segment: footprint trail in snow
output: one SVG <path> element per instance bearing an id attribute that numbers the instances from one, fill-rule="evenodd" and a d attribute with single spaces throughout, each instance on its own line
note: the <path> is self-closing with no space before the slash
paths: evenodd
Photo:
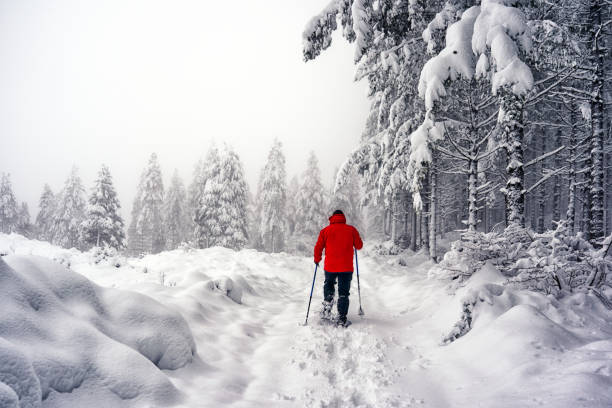
<path id="1" fill-rule="evenodd" d="M 373 327 L 364 325 L 361 321 L 347 329 L 314 324 L 297 339 L 297 355 L 294 362 L 305 375 L 305 389 L 300 397 L 304 406 L 325 408 L 358 407 L 401 407 L 410 406 L 412 400 L 406 396 L 390 396 L 385 394 L 385 387 L 389 386 L 399 373 L 385 354 L 387 343 L 373 334 Z"/>

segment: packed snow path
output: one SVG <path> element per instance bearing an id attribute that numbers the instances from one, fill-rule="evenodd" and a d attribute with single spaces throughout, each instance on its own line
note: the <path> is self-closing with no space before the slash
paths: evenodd
<path id="1" fill-rule="evenodd" d="M 364 308 L 370 311 L 364 319 L 355 315 L 358 304 L 356 280 L 354 284 L 350 315 L 354 324 L 347 329 L 320 324 L 318 314 L 320 308 L 323 277 L 319 272 L 308 326 L 303 326 L 308 298 L 312 268 L 308 260 L 292 258 L 288 261 L 281 255 L 264 255 L 252 253 L 256 257 L 265 257 L 269 268 L 271 258 L 282 268 L 277 276 L 264 283 L 262 276 L 245 276 L 248 282 L 257 281 L 268 291 L 263 297 L 258 289 L 246 290 L 236 312 L 222 318 L 225 322 L 222 335 L 216 336 L 194 333 L 202 359 L 210 363 L 205 350 L 211 350 L 211 342 L 217 342 L 217 360 L 212 363 L 223 370 L 211 373 L 206 367 L 188 369 L 170 373 L 178 387 L 191 397 L 186 406 L 218 406 L 223 405 L 239 407 L 271 406 L 330 407 L 405 407 L 424 400 L 414 398 L 392 385 L 405 367 L 395 365 L 387 354 L 390 340 L 389 330 L 379 330 L 385 326 L 392 327 L 392 314 L 382 300 L 387 292 L 375 290 L 372 277 L 363 278 Z M 238 263 L 236 267 L 245 268 L 246 264 Z M 370 262 L 366 261 L 362 268 L 367 268 Z"/>
<path id="2" fill-rule="evenodd" d="M 55 260 L 103 286 L 135 291 L 150 296 L 173 313 L 178 312 L 186 319 L 198 349 L 193 362 L 176 370 L 163 369 L 149 363 L 148 373 L 132 371 L 120 359 L 110 362 L 126 375 L 167 376 L 183 397 L 178 406 L 191 408 L 220 407 L 362 407 L 383 408 L 423 406 L 428 408 L 469 407 L 612 407 L 612 312 L 593 296 L 581 293 L 559 300 L 530 292 L 515 291 L 499 285 L 503 277 L 489 267 L 476 274 L 465 287 L 451 292 L 447 282 L 427 278 L 429 263 L 421 256 L 387 257 L 359 256 L 364 318 L 357 317 L 358 303 L 356 279 L 352 284 L 349 317 L 354 322 L 348 329 L 318 325 L 318 312 L 321 304 L 323 277 L 319 272 L 308 326 L 303 326 L 314 266 L 311 258 L 246 250 L 237 252 L 222 248 L 199 250 L 177 250 L 137 259 L 106 260 L 96 264 L 91 254 L 65 250 L 40 242 L 0 234 L 0 254 L 36 255 Z M 93 406 L 142 407 L 136 399 L 104 400 L 94 396 L 86 389 L 67 393 L 53 391 L 41 407 Z M 472 331 L 445 347 L 439 343 L 459 319 L 465 298 L 477 300 Z M 148 401 L 158 398 L 150 393 Z"/>

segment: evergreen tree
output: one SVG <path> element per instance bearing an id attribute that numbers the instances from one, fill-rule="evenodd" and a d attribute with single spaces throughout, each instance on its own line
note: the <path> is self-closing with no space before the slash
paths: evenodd
<path id="1" fill-rule="evenodd" d="M 347 175 L 348 179 L 346 181 L 342 182 L 338 188 L 332 188 L 332 192 L 329 209 L 329 214 L 338 209 L 342 210 L 347 218 L 347 222 L 361 231 L 363 223 L 362 219 L 361 202 L 361 189 L 358 175 L 356 171 L 352 171 Z M 334 177 L 334 186 L 336 185 Z M 336 171 L 336 175 L 340 172 Z"/>
<path id="2" fill-rule="evenodd" d="M 201 158 L 196 164 L 194 168 L 192 182 L 189 187 L 188 196 L 188 234 L 187 239 L 191 240 L 194 239 L 197 225 L 195 220 L 196 218 L 196 213 L 204 191 L 206 181 L 204 161 Z"/>
<path id="3" fill-rule="evenodd" d="M 222 189 L 219 198 L 220 207 L 219 220 L 222 230 L 222 235 L 218 244 L 227 248 L 240 249 L 246 246 L 248 242 L 248 187 L 244 176 L 244 172 L 242 164 L 237 154 L 230 148 L 226 146 L 226 149 L 220 164 L 221 169 L 220 174 L 220 178 Z"/>
<path id="4" fill-rule="evenodd" d="M 248 191 L 241 162 L 236 153 L 230 148 L 226 146 L 224 153 L 220 157 L 216 146 L 210 149 L 201 178 L 205 180 L 205 186 L 196 215 L 198 243 L 202 247 L 208 247 L 217 245 L 237 249 L 243 248 L 248 242 Z"/>
<path id="5" fill-rule="evenodd" d="M 294 175 L 291 179 L 288 186 L 287 193 L 287 232 L 288 236 L 292 236 L 295 232 L 297 218 L 298 206 L 298 194 L 300 189 L 300 185 L 298 177 Z"/>
<path id="6" fill-rule="evenodd" d="M 17 201 L 13 192 L 10 177 L 10 175 L 3 173 L 0 179 L 0 233 L 10 233 L 16 231 L 18 222 L 18 214 Z"/>
<path id="7" fill-rule="evenodd" d="M 82 228 L 82 235 L 84 243 L 89 247 L 95 246 L 97 247 L 108 246 L 119 250 L 125 246 L 124 222 L 119 214 L 120 206 L 113 184 L 112 178 L 109 170 L 107 166 L 103 165 L 94 184 L 86 210 L 86 219 L 83 223 Z"/>
<path id="8" fill-rule="evenodd" d="M 249 204 L 249 227 L 250 247 L 262 251 L 264 250 L 261 230 L 262 208 L 262 195 L 261 191 L 263 178 L 263 172 L 260 172 L 257 188 L 257 191 L 255 197 L 251 197 Z"/>
<path id="9" fill-rule="evenodd" d="M 261 232 L 264 249 L 269 252 L 278 252 L 284 249 L 286 232 L 286 182 L 285 159 L 280 141 L 276 140 L 273 145 L 269 153 L 267 163 L 262 171 L 261 190 Z"/>
<path id="10" fill-rule="evenodd" d="M 143 182 L 142 174 L 136 192 L 136 196 L 133 201 L 132 207 L 130 224 L 128 228 L 128 243 L 127 241 L 128 250 L 131 254 L 140 255 L 144 253 L 142 237 L 137 231 L 137 222 L 142 208 Z"/>
<path id="11" fill-rule="evenodd" d="M 199 248 L 205 248 L 220 244 L 223 231 L 219 218 L 221 211 L 219 200 L 223 186 L 220 179 L 221 167 L 221 161 L 218 149 L 213 145 L 208 153 L 203 167 L 201 171 L 201 180 L 206 180 L 195 213 L 195 221 L 196 225 L 195 234 L 195 240 Z"/>
<path id="12" fill-rule="evenodd" d="M 185 187 L 183 182 L 179 175 L 177 170 L 175 170 L 164 203 L 164 230 L 166 238 L 166 249 L 171 250 L 176 248 L 188 238 L 188 233 L 190 220 Z"/>
<path id="13" fill-rule="evenodd" d="M 28 206 L 26 202 L 22 202 L 21 206 L 19 208 L 17 220 L 17 225 L 16 229 L 18 233 L 24 236 L 29 238 L 33 237 L 34 233 L 34 227 L 31 223 L 31 219 Z"/>
<path id="14" fill-rule="evenodd" d="M 161 170 L 158 163 L 157 156 L 154 152 L 150 158 L 146 167 L 141 176 L 137 194 L 133 206 L 131 223 L 129 233 L 129 239 L 128 243 L 130 251 L 136 254 L 151 253 L 157 253 L 164 249 L 164 238 L 162 224 L 162 210 L 164 194 L 164 190 Z"/>
<path id="15" fill-rule="evenodd" d="M 302 235 L 311 236 L 317 235 L 324 224 L 328 216 L 325 194 L 325 189 L 322 182 L 317 158 L 312 151 L 307 162 L 307 167 L 303 174 L 302 179 L 303 180 L 298 193 L 295 232 Z"/>
<path id="16" fill-rule="evenodd" d="M 53 239 L 52 232 L 52 228 L 54 221 L 53 217 L 56 211 L 56 198 L 49 185 L 45 183 L 43 190 L 43 192 L 39 200 L 39 211 L 36 219 L 35 224 L 39 239 L 51 242 Z"/>
<path id="17" fill-rule="evenodd" d="M 84 197 L 85 191 L 76 167 L 73 167 L 69 178 L 66 180 L 64 188 L 60 194 L 54 217 L 54 221 L 52 231 L 53 243 L 66 248 L 83 248 L 80 241 L 81 233 L 81 225 L 85 218 L 85 212 L 86 202 Z"/>

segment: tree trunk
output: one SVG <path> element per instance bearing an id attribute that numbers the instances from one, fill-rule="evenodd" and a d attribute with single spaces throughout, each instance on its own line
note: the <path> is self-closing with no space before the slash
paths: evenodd
<path id="1" fill-rule="evenodd" d="M 536 224 L 536 231 L 541 234 L 544 233 L 544 219 L 545 215 L 546 193 L 546 182 L 543 182 L 538 188 L 537 192 L 538 196 L 536 204 L 537 217 Z M 539 154 L 544 154 L 546 151 L 546 132 L 543 132 L 541 136 L 541 141 L 540 150 Z M 543 178 L 545 175 L 544 171 L 545 169 L 545 160 L 540 160 L 538 166 L 539 172 L 539 176 Z M 536 158 L 538 155 L 536 152 Z"/>
<path id="2" fill-rule="evenodd" d="M 595 70 L 591 82 L 590 99 L 591 123 L 590 158 L 591 169 L 589 173 L 590 223 L 589 237 L 592 244 L 598 244 L 600 239 L 604 238 L 604 173 L 603 150 L 605 131 L 604 110 L 605 112 L 603 92 L 605 69 L 604 64 L 607 51 L 603 42 L 602 8 L 606 7 L 602 0 L 590 0 L 590 22 L 589 29 L 590 51 L 589 60 L 590 64 Z"/>
<path id="3" fill-rule="evenodd" d="M 384 210 L 383 215 L 383 233 L 385 240 L 388 239 L 389 235 L 390 235 L 389 226 L 390 211 L 388 208 Z"/>
<path id="4" fill-rule="evenodd" d="M 509 89 L 505 88 L 499 91 L 500 95 L 500 108 L 504 115 L 503 119 L 499 124 L 503 132 L 503 136 L 505 143 L 504 147 L 506 151 L 507 161 L 507 171 L 508 179 L 503 190 L 507 201 L 507 217 L 508 223 L 515 223 L 521 226 L 525 226 L 524 172 L 523 151 L 524 120 L 523 119 L 523 99 L 512 93 Z"/>
<path id="5" fill-rule="evenodd" d="M 435 150 L 432 153 L 432 160 L 430 164 L 429 171 L 430 195 L 430 204 L 429 227 L 429 256 L 432 261 L 437 262 L 437 250 L 436 231 L 437 223 L 436 225 L 437 217 L 437 196 L 436 192 L 437 184 L 437 171 L 436 166 L 437 154 Z"/>
<path id="6" fill-rule="evenodd" d="M 417 249 L 417 216 L 416 212 L 413 207 L 411 211 L 411 242 L 410 247 L 412 251 L 416 251 Z"/>
<path id="7" fill-rule="evenodd" d="M 476 159 L 471 159 L 468 164 L 469 168 L 468 179 L 468 231 L 472 232 L 476 231 L 477 225 L 477 219 L 478 215 L 477 212 L 478 188 L 477 184 L 478 180 L 477 176 L 478 162 Z M 474 153 L 471 157 L 477 157 Z"/>
<path id="8" fill-rule="evenodd" d="M 391 233 L 391 240 L 394 244 L 397 243 L 398 239 L 397 232 L 397 219 L 396 221 L 398 202 L 398 195 L 394 194 L 392 198 L 390 214 L 390 219 L 391 227 L 390 225 Z"/>
<path id="9" fill-rule="evenodd" d="M 423 184 L 423 193 L 422 197 L 423 201 L 423 210 L 421 214 L 421 230 L 422 246 L 428 253 L 429 249 L 429 235 L 428 233 L 429 225 L 430 197 L 429 184 L 427 181 L 429 178 L 430 169 L 428 169 L 425 175 L 425 181 Z"/>
<path id="10" fill-rule="evenodd" d="M 575 207 L 576 193 L 576 130 L 577 126 L 576 121 L 576 107 L 572 101 L 570 108 L 570 121 L 571 125 L 568 144 L 569 151 L 568 156 L 569 167 L 568 176 L 569 185 L 568 188 L 568 206 L 566 214 L 567 224 L 569 231 L 573 233 L 575 229 L 575 217 L 576 211 Z"/>
<path id="11" fill-rule="evenodd" d="M 553 192 L 552 215 L 552 219 L 553 223 L 552 228 L 556 228 L 555 227 L 554 223 L 558 222 L 561 218 L 561 176 L 557 174 L 554 178 Z M 562 146 L 562 142 L 561 138 L 562 134 L 561 129 L 558 129 L 556 133 L 554 148 L 558 148 Z M 554 161 L 554 171 L 558 170 L 562 166 L 561 157 L 561 153 L 556 153 Z"/>

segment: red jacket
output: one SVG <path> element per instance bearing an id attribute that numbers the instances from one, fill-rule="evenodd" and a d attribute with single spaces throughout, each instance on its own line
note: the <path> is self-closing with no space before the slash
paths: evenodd
<path id="1" fill-rule="evenodd" d="M 325 248 L 325 257 L 324 270 L 328 272 L 353 272 L 353 248 L 361 249 L 363 244 L 357 229 L 350 225 L 346 225 L 346 217 L 342 214 L 336 214 L 329 217 L 330 225 L 321 230 L 316 244 L 314 248 L 314 261 L 318 264 L 322 258 L 323 249 Z"/>

